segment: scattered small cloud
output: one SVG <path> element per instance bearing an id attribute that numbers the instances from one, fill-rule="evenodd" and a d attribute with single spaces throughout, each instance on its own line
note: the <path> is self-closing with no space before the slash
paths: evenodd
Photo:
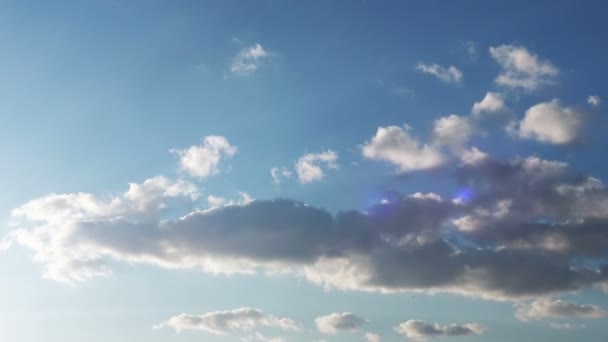
<path id="1" fill-rule="evenodd" d="M 463 77 L 463 72 L 456 67 L 452 65 L 446 67 L 436 64 L 430 64 L 418 63 L 416 70 L 428 74 L 432 75 L 436 77 L 440 80 L 445 83 L 452 84 L 461 84 Z"/>
<path id="2" fill-rule="evenodd" d="M 557 83 L 556 78 L 560 71 L 551 63 L 552 62 L 540 60 L 538 56 L 529 52 L 525 47 L 516 45 L 503 45 L 489 48 L 490 54 L 503 70 L 495 80 L 498 85 L 513 89 L 522 89 L 528 91 L 533 91 L 543 86 Z"/>
<path id="3" fill-rule="evenodd" d="M 188 330 L 195 330 L 202 331 L 218 335 L 224 335 L 235 332 L 250 331 L 259 327 L 272 327 L 290 331 L 297 331 L 301 329 L 301 325 L 295 321 L 287 318 L 281 318 L 273 315 L 267 314 L 258 309 L 248 308 L 241 308 L 233 310 L 212 312 L 200 315 L 185 314 L 185 313 L 172 317 L 153 327 L 159 329 L 166 327 L 172 328 L 177 332 Z"/>
<path id="4" fill-rule="evenodd" d="M 254 74 L 270 57 L 269 53 L 261 44 L 257 43 L 243 49 L 234 57 L 230 66 L 230 73 L 234 76 L 240 77 Z"/>
<path id="5" fill-rule="evenodd" d="M 524 321 L 531 320 L 565 318 L 600 318 L 605 317 L 607 313 L 599 306 L 587 304 L 578 304 L 573 302 L 558 300 L 553 300 L 546 298 L 539 299 L 527 304 L 521 304 L 516 313 L 516 317 L 520 320 Z"/>
<path id="6" fill-rule="evenodd" d="M 292 173 L 289 169 L 285 168 L 273 167 L 270 171 L 271 177 L 273 178 L 273 182 L 278 185 L 279 184 L 280 184 L 283 179 L 287 179 L 292 177 Z"/>
<path id="7" fill-rule="evenodd" d="M 332 313 L 326 316 L 316 317 L 315 322 L 317 328 L 321 333 L 328 334 L 335 334 L 340 331 L 355 332 L 357 331 L 369 322 L 369 321 L 354 314 L 349 312 L 342 313 Z"/>
<path id="8" fill-rule="evenodd" d="M 587 100 L 588 104 L 589 104 L 594 107 L 598 107 L 601 103 L 601 100 L 599 96 L 595 95 L 590 95 Z"/>
<path id="9" fill-rule="evenodd" d="M 170 151 L 179 156 L 179 164 L 181 169 L 190 175 L 198 178 L 203 179 L 220 173 L 220 165 L 223 160 L 233 158 L 238 152 L 237 147 L 230 144 L 228 140 L 222 136 L 206 136 L 203 140 L 201 144 L 197 146 L 191 146 L 186 149 L 174 149 Z"/>
<path id="10" fill-rule="evenodd" d="M 453 324 L 442 326 L 436 323 L 429 323 L 419 320 L 409 320 L 398 325 L 394 329 L 397 333 L 413 340 L 420 341 L 425 341 L 432 338 L 447 336 L 456 336 L 479 335 L 484 332 L 484 328 L 476 323 L 468 323 L 463 325 Z"/>
<path id="11" fill-rule="evenodd" d="M 472 109 L 472 114 L 478 117 L 486 113 L 494 114 L 495 113 L 501 113 L 507 111 L 503 96 L 499 93 L 493 92 L 487 92 L 483 99 L 479 102 L 475 102 Z"/>
<path id="12" fill-rule="evenodd" d="M 414 91 L 410 88 L 406 87 L 402 85 L 397 85 L 392 88 L 392 93 L 393 93 L 398 96 L 403 97 L 411 97 L 414 95 Z"/>
<path id="13" fill-rule="evenodd" d="M 338 154 L 334 151 L 329 150 L 319 153 L 312 153 L 306 154 L 298 159 L 295 166 L 299 181 L 304 184 L 322 180 L 325 176 L 326 170 L 334 170 L 338 169 Z"/>
<path id="14" fill-rule="evenodd" d="M 472 41 L 468 41 L 464 43 L 464 47 L 471 61 L 477 61 L 479 52 L 478 49 L 478 45 L 476 42 Z"/>

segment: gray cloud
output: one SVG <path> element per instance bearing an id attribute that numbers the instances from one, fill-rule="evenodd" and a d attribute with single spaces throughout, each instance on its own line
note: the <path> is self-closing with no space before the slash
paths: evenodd
<path id="1" fill-rule="evenodd" d="M 395 195 L 364 211 L 349 211 L 333 214 L 325 210 L 289 200 L 256 201 L 226 205 L 192 212 L 178 219 L 158 220 L 165 201 L 176 196 L 191 198 L 193 191 L 188 184 L 164 180 L 149 190 L 154 196 L 136 196 L 129 202 L 125 194 L 105 202 L 90 194 L 64 195 L 32 201 L 12 212 L 25 222 L 5 240 L 4 245 L 21 244 L 33 250 L 37 261 L 46 265 L 48 278 L 74 283 L 110 273 L 109 260 L 151 264 L 169 268 L 199 268 L 211 273 L 287 272 L 301 275 L 315 284 L 341 289 L 388 292 L 413 291 L 458 293 L 470 296 L 506 300 L 530 298 L 608 283 L 608 268 L 603 261 L 608 252 L 608 191 L 601 181 L 572 171 L 566 164 L 529 157 L 502 162 L 486 157 L 461 166 L 456 175 L 464 194 L 454 199 L 443 199 L 435 194 Z M 153 205 L 137 206 L 132 202 L 154 197 Z"/>
<path id="2" fill-rule="evenodd" d="M 484 332 L 484 328 L 478 324 L 472 323 L 465 324 L 463 325 L 453 324 L 442 326 L 436 323 L 429 323 L 419 320 L 408 320 L 393 328 L 396 332 L 407 337 L 409 339 L 420 341 L 424 341 L 433 338 L 443 336 L 455 336 L 478 335 Z"/>

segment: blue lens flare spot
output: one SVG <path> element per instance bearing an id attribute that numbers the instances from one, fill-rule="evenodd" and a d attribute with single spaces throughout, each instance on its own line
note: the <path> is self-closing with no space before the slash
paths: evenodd
<path id="1" fill-rule="evenodd" d="M 461 188 L 455 193 L 454 198 L 456 200 L 463 203 L 467 203 L 473 200 L 474 196 L 474 193 L 472 189 L 468 188 Z"/>

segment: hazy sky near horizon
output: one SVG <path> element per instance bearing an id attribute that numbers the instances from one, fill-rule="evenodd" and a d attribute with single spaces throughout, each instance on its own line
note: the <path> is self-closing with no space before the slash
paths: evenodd
<path id="1" fill-rule="evenodd" d="M 0 1 L 0 294 L 0 340 L 20 342 L 123 341 L 273 341 L 444 341 L 525 342 L 578 340 L 604 342 L 608 336 L 608 178 L 606 101 L 608 6 L 604 1 L 63 1 L 8 1 Z"/>

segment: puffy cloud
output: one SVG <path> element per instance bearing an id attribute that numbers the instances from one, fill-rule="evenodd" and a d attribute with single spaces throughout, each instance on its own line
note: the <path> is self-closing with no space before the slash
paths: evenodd
<path id="1" fill-rule="evenodd" d="M 460 149 L 466 144 L 475 131 L 475 128 L 468 118 L 452 114 L 448 116 L 440 118 L 434 121 L 434 126 L 433 131 L 434 137 L 437 143 L 455 148 Z"/>
<path id="2" fill-rule="evenodd" d="M 475 147 L 472 147 L 471 149 L 464 151 L 461 155 L 461 161 L 465 164 L 474 165 L 482 162 L 488 158 L 488 154 L 482 151 L 481 151 Z"/>
<path id="3" fill-rule="evenodd" d="M 332 313 L 326 316 L 316 317 L 315 322 L 317 328 L 321 333 L 328 334 L 334 334 L 340 331 L 346 331 L 353 332 L 358 330 L 369 322 L 367 320 L 349 312 L 345 312 L 343 313 Z"/>
<path id="4" fill-rule="evenodd" d="M 289 178 L 292 176 L 292 172 L 285 168 L 272 167 L 270 171 L 272 177 L 275 184 L 280 184 L 282 180 L 282 179 Z"/>
<path id="5" fill-rule="evenodd" d="M 525 47 L 513 45 L 503 45 L 495 47 L 490 47 L 489 52 L 502 69 L 502 73 L 496 78 L 495 82 L 502 86 L 515 89 L 520 88 L 528 91 L 532 91 L 537 89 L 544 85 L 556 83 L 555 79 L 559 71 L 551 62 L 540 60 L 537 55 L 530 53 Z"/>
<path id="6" fill-rule="evenodd" d="M 463 74 L 459 69 L 452 65 L 447 68 L 437 64 L 430 64 L 418 63 L 416 70 L 428 74 L 430 74 L 436 77 L 440 80 L 445 83 L 459 84 L 462 82 Z"/>
<path id="7" fill-rule="evenodd" d="M 366 342 L 381 342 L 381 338 L 379 335 L 372 333 L 367 332 L 363 337 Z"/>
<path id="8" fill-rule="evenodd" d="M 600 318 L 606 316 L 606 312 L 598 306 L 594 305 L 578 304 L 573 302 L 543 298 L 534 301 L 528 304 L 520 305 L 520 306 L 516 313 L 517 318 L 524 321 L 530 320 L 564 318 Z"/>
<path id="9" fill-rule="evenodd" d="M 240 308 L 233 310 L 212 312 L 200 315 L 182 314 L 172 317 L 154 327 L 156 329 L 167 327 L 173 328 L 178 332 L 185 330 L 196 330 L 203 331 L 214 334 L 223 335 L 229 333 L 243 331 L 250 331 L 259 327 L 272 327 L 287 330 L 296 331 L 301 329 L 300 324 L 288 318 L 281 318 L 265 313 L 261 310 L 250 308 Z"/>
<path id="10" fill-rule="evenodd" d="M 225 137 L 221 136 L 208 136 L 203 139 L 201 146 L 192 146 L 184 150 L 176 149 L 170 150 L 180 157 L 179 163 L 182 170 L 193 176 L 203 179 L 220 173 L 220 164 L 222 160 L 231 158 L 238 153 L 237 147 L 231 145 Z"/>
<path id="11" fill-rule="evenodd" d="M 306 154 L 299 158 L 295 166 L 299 181 L 302 183 L 309 183 L 321 180 L 325 177 L 325 173 L 324 169 L 336 170 L 338 167 L 337 161 L 339 157 L 337 153 L 331 150 L 320 153 L 314 153 Z"/>
<path id="12" fill-rule="evenodd" d="M 443 336 L 455 336 L 478 335 L 483 333 L 484 328 L 477 324 L 473 323 L 469 323 L 462 325 L 454 324 L 442 326 L 436 323 L 429 323 L 419 320 L 408 320 L 393 328 L 396 332 L 410 339 L 418 341 L 424 341 L 433 338 Z"/>
<path id="13" fill-rule="evenodd" d="M 472 109 L 472 114 L 476 116 L 480 116 L 485 113 L 498 113 L 505 112 L 507 109 L 506 105 L 505 105 L 503 96 L 499 93 L 493 92 L 487 92 L 483 99 L 479 102 L 475 102 Z"/>
<path id="14" fill-rule="evenodd" d="M 596 107 L 600 105 L 601 103 L 600 97 L 596 95 L 590 95 L 587 100 L 588 104 L 589 104 L 594 107 Z"/>
<path id="15" fill-rule="evenodd" d="M 533 139 L 544 143 L 557 144 L 568 144 L 580 140 L 584 123 L 584 113 L 573 108 L 560 106 L 559 100 L 555 99 L 551 101 L 537 104 L 528 109 L 524 117 L 517 126 L 512 128 L 513 132 L 522 138 Z"/>
<path id="16" fill-rule="evenodd" d="M 230 66 L 230 71 L 232 75 L 237 76 L 247 76 L 252 74 L 256 72 L 264 62 L 270 58 L 270 54 L 265 50 L 261 44 L 258 43 L 243 49 L 235 56 Z"/>
<path id="17" fill-rule="evenodd" d="M 404 172 L 416 170 L 421 170 L 434 168 L 444 163 L 445 159 L 440 150 L 433 146 L 427 144 L 421 145 L 410 133 L 409 127 L 402 128 L 397 126 L 389 126 L 385 127 L 379 127 L 374 137 L 362 146 L 362 153 L 364 157 L 370 159 L 387 161 L 398 166 L 400 172 Z"/>
<path id="18" fill-rule="evenodd" d="M 608 189 L 600 180 L 573 172 L 566 164 L 533 157 L 502 161 L 486 157 L 472 163 L 464 163 L 458 168 L 459 201 L 445 200 L 434 194 L 393 195 L 390 200 L 360 211 L 331 212 L 289 200 L 259 200 L 194 211 L 177 219 L 160 219 L 159 212 L 170 198 L 179 194 L 189 200 L 192 193 L 185 184 L 182 190 L 162 191 L 156 205 L 134 205 L 123 195 L 101 201 L 94 196 L 76 196 L 74 201 L 50 201 L 49 208 L 31 203 L 46 203 L 48 199 L 35 200 L 15 210 L 14 215 L 22 221 L 19 228 L 10 234 L 5 243 L 21 244 L 33 250 L 36 260 L 46 267 L 48 277 L 62 281 L 75 282 L 110 273 L 110 261 L 150 264 L 168 268 L 200 269 L 210 273 L 231 273 L 280 272 L 300 275 L 317 285 L 347 290 L 390 292 L 445 292 L 502 300 L 520 300 L 567 292 L 608 283 L 608 266 L 605 262 L 608 249 Z M 119 207 L 111 207 L 114 202 L 124 203 Z M 52 195 L 64 199 L 72 195 Z M 168 182 L 164 188 L 171 188 L 174 182 Z M 151 212 L 141 213 L 141 207 Z"/>

